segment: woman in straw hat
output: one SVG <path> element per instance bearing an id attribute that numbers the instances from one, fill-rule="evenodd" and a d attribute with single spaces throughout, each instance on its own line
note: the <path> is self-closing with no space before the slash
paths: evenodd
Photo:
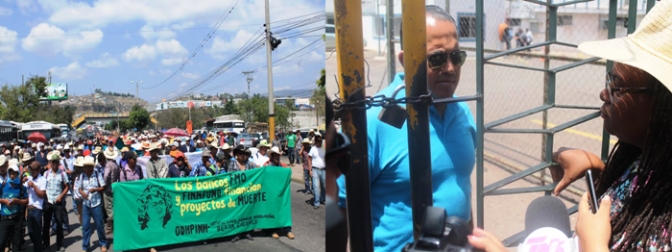
<path id="1" fill-rule="evenodd" d="M 605 164 L 595 155 L 582 150 L 562 148 L 554 154 L 554 160 L 560 164 L 550 169 L 557 184 L 555 191 L 556 195 L 571 183 L 581 178 L 588 168 L 601 175 L 597 176 L 596 194 L 600 201 L 598 213 L 592 214 L 586 193 L 582 198 L 579 205 L 576 229 L 582 251 L 670 251 L 672 234 L 672 159 L 672 92 L 672 13 L 672 0 L 657 1 L 655 6 L 647 15 L 634 33 L 624 38 L 584 43 L 579 46 L 580 50 L 588 54 L 615 61 L 614 70 L 606 75 L 606 87 L 598 95 L 604 103 L 601 109 L 605 130 L 619 139 L 612 150 Z M 474 236 L 470 236 L 470 244 L 488 251 L 505 251 L 498 240 L 484 231 L 476 230 Z"/>

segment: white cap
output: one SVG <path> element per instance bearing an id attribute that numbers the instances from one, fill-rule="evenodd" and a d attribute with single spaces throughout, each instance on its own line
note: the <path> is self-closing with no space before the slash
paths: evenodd
<path id="1" fill-rule="evenodd" d="M 4 155 L 0 155 L 0 166 L 5 165 L 5 164 L 7 161 L 7 157 Z"/>
<path id="2" fill-rule="evenodd" d="M 17 165 L 15 163 L 14 165 L 10 165 L 9 168 L 10 171 L 13 171 L 18 173 L 19 171 L 19 169 Z"/>

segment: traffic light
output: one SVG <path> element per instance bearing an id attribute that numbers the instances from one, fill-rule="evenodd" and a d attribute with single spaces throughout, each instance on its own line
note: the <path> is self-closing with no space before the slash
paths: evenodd
<path id="1" fill-rule="evenodd" d="M 273 52 L 278 46 L 279 45 L 281 44 L 281 39 L 276 39 L 275 37 L 271 37 L 271 48 Z"/>

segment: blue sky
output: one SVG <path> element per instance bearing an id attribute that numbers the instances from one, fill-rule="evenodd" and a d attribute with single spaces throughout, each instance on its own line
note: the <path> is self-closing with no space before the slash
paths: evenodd
<path id="1" fill-rule="evenodd" d="M 151 103 L 183 93 L 207 94 L 247 92 L 247 80 L 240 72 L 254 70 L 251 93 L 267 93 L 266 47 L 246 57 L 236 65 L 225 68 L 212 80 L 198 87 L 194 86 L 230 59 L 250 40 L 263 32 L 264 14 L 264 0 L 107 0 L 91 1 L 45 0 L 0 0 L 0 84 L 21 84 L 21 75 L 46 75 L 51 70 L 53 82 L 67 82 L 70 95 L 90 94 L 95 88 L 113 92 L 136 93 L 131 81 L 142 81 L 138 95 Z M 324 42 L 320 39 L 323 32 L 324 18 L 301 27 L 290 28 L 289 26 L 325 10 L 324 0 L 270 0 L 271 31 L 284 40 L 273 53 L 274 60 L 287 57 L 273 67 L 274 90 L 314 88 L 320 71 L 324 66 Z M 221 17 L 232 10 L 217 29 L 213 29 Z M 174 77 L 159 85 L 175 72 Z M 201 49 L 192 57 L 194 51 L 201 45 Z M 178 71 L 186 59 L 191 59 Z M 209 39 L 204 40 L 207 34 L 213 34 Z"/>

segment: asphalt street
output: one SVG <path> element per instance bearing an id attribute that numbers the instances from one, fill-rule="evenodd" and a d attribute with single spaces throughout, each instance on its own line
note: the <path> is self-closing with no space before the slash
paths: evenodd
<path id="1" fill-rule="evenodd" d="M 259 231 L 254 232 L 253 236 L 253 240 L 242 239 L 236 242 L 231 242 L 231 237 L 225 237 L 218 239 L 155 248 L 159 251 L 197 251 L 201 252 L 220 251 L 278 251 L 283 252 L 306 251 L 325 251 L 325 239 L 324 224 L 325 208 L 313 209 L 312 204 L 313 195 L 307 195 L 302 192 L 303 184 L 292 182 L 290 188 L 292 195 L 292 220 L 293 225 L 292 229 L 295 239 L 291 240 L 284 236 L 277 239 L 272 238 L 269 234 Z M 77 217 L 72 210 L 71 205 L 71 199 L 69 196 L 68 201 L 68 207 L 71 233 L 65 237 L 64 242 L 67 251 L 82 251 L 81 246 L 82 235 Z M 100 251 L 97 233 L 94 232 L 91 238 L 91 251 Z M 56 251 L 56 237 L 52 235 L 51 240 L 52 246 L 44 251 Z M 32 245 L 28 236 L 25 238 L 28 251 L 32 251 Z M 107 251 L 114 251 L 114 241 L 112 236 L 112 244 Z"/>

